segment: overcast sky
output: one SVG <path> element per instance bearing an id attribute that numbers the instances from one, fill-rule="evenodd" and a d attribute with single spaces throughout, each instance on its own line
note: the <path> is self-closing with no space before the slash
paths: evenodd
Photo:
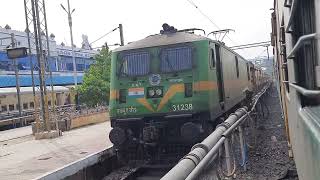
<path id="1" fill-rule="evenodd" d="M 125 43 L 141 39 L 151 34 L 159 33 L 161 26 L 165 22 L 179 29 L 196 27 L 204 29 L 208 32 L 218 29 L 193 6 L 186 0 L 83 0 L 70 0 L 71 7 L 76 9 L 73 15 L 73 27 L 75 43 L 79 47 L 82 40 L 80 35 L 84 34 L 88 35 L 90 43 L 102 35 L 116 27 L 121 23 L 123 23 Z M 194 0 L 192 1 L 222 29 L 229 28 L 234 29 L 235 33 L 228 34 L 232 41 L 226 38 L 225 41 L 228 46 L 231 46 L 270 40 L 270 33 L 271 29 L 270 20 L 270 16 L 273 0 Z M 49 32 L 55 34 L 57 43 L 64 42 L 69 45 L 70 40 L 67 15 L 60 6 L 60 2 L 67 8 L 67 0 L 46 0 L 47 15 Z M 24 4 L 22 0 L 1 0 L 0 21 L 0 26 L 4 27 L 7 23 L 15 30 L 25 30 Z M 266 55 L 263 48 L 256 48 L 237 51 L 246 58 L 253 58 L 259 55 Z M 93 47 L 101 46 L 106 41 L 110 44 L 119 43 L 119 33 L 117 31 L 112 33 L 105 38 L 93 44 Z"/>

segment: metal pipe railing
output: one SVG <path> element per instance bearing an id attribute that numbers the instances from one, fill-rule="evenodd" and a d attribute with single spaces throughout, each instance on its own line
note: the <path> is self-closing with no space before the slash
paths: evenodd
<path id="1" fill-rule="evenodd" d="M 289 87 L 290 86 L 295 89 L 304 96 L 311 97 L 319 96 L 320 95 L 320 91 L 318 90 L 309 90 L 297 85 L 293 84 L 294 83 L 289 83 Z"/>
<path id="2" fill-rule="evenodd" d="M 287 59 L 292 59 L 297 50 L 301 49 L 300 48 L 303 44 L 304 42 L 305 44 L 305 41 L 314 39 L 318 38 L 317 35 L 317 33 L 311 33 L 313 34 L 304 35 L 299 38 L 297 43 L 296 43 L 291 51 L 287 57 Z"/>
<path id="3" fill-rule="evenodd" d="M 298 0 L 293 0 L 291 7 L 290 15 L 289 18 L 288 23 L 286 29 L 286 33 L 289 33 L 290 31 L 291 26 L 293 22 L 293 21 L 296 11 L 298 3 Z"/>
<path id="4" fill-rule="evenodd" d="M 253 104 L 251 109 L 248 113 L 248 108 L 244 107 L 239 109 L 234 113 L 229 116 L 224 122 L 217 126 L 216 130 L 200 143 L 192 147 L 191 152 L 182 158 L 177 165 L 172 168 L 165 176 L 160 179 L 163 180 L 186 180 L 184 179 L 190 180 L 195 179 L 209 163 L 213 161 L 216 156 L 218 150 L 224 143 L 226 139 L 249 115 L 254 109 L 257 103 L 260 98 L 266 91 L 269 88 L 270 84 L 267 84 L 260 93 L 253 97 Z"/>

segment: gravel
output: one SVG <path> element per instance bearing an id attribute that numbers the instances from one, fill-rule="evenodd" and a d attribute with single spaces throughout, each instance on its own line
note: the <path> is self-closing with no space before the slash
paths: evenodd
<path id="1" fill-rule="evenodd" d="M 292 158 L 289 158 L 288 151 L 288 147 L 284 121 L 282 117 L 281 108 L 277 91 L 275 87 L 271 87 L 268 93 L 263 100 L 269 110 L 268 114 L 266 107 L 264 107 L 266 118 L 257 118 L 257 130 L 256 134 L 257 136 L 256 140 L 257 144 L 255 148 L 249 149 L 248 161 L 247 166 L 247 171 L 244 171 L 242 167 L 237 167 L 236 175 L 236 179 L 243 179 L 247 180 L 251 179 L 256 180 L 272 180 L 283 179 L 298 180 L 297 176 L 294 162 Z M 254 142 L 249 142 L 250 145 Z"/>

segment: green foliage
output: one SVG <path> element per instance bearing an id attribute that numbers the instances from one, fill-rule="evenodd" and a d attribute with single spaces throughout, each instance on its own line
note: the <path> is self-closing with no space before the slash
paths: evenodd
<path id="1" fill-rule="evenodd" d="M 78 90 L 79 95 L 80 103 L 83 103 L 91 107 L 93 107 L 97 105 L 108 105 L 109 101 L 110 81 L 111 58 L 111 50 L 110 52 L 108 48 L 103 47 L 99 54 L 95 56 L 94 60 L 95 58 L 96 63 L 90 66 L 89 70 L 84 74 L 83 82 L 81 86 L 79 86 L 77 90 Z"/>

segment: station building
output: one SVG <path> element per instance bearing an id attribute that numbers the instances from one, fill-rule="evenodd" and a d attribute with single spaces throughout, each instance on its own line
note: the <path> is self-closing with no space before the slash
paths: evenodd
<path id="1" fill-rule="evenodd" d="M 52 33 L 49 38 L 49 47 L 50 51 L 49 56 L 49 67 L 53 74 L 53 85 L 71 85 L 74 83 L 73 76 L 73 71 L 72 48 L 64 45 L 64 43 L 59 44 L 55 41 L 55 37 Z M 14 70 L 13 61 L 9 59 L 6 54 L 6 49 L 11 43 L 10 36 L 12 32 L 15 36 L 16 42 L 16 47 L 28 47 L 28 40 L 26 32 L 13 30 L 7 25 L 4 29 L 0 27 L 0 87 L 15 87 L 16 83 Z M 89 44 L 87 36 L 83 35 L 82 47 L 74 47 L 75 53 L 77 74 L 78 82 L 81 84 L 84 72 L 89 69 L 90 65 L 94 63 L 94 56 L 99 52 L 92 50 Z M 34 66 L 35 75 L 37 72 L 38 66 L 35 49 L 34 40 L 31 38 L 32 56 L 18 59 L 17 60 L 19 72 L 20 85 L 23 87 L 32 86 L 31 82 L 30 69 L 31 71 L 30 57 Z M 37 84 L 37 75 L 36 75 L 35 80 Z"/>
<path id="2" fill-rule="evenodd" d="M 13 33 L 15 37 L 17 47 L 28 47 L 28 40 L 26 32 L 13 30 L 7 25 L 3 28 L 0 27 L 0 115 L 3 113 L 16 112 L 18 109 L 17 105 L 16 86 L 15 68 L 12 60 L 7 58 L 6 49 L 11 45 L 11 33 Z M 51 80 L 47 75 L 46 80 L 47 87 L 51 81 L 53 82 L 54 90 L 57 91 L 56 96 L 57 101 L 55 105 L 63 105 L 73 102 L 70 99 L 70 87 L 73 87 L 74 83 L 73 69 L 72 48 L 63 44 L 65 43 L 57 44 L 55 37 L 52 33 L 49 38 L 49 46 L 50 52 L 45 54 L 49 54 L 48 63 L 48 67 L 52 72 L 53 76 Z M 31 68 L 30 61 L 32 61 L 34 68 L 34 80 L 36 85 L 39 85 L 38 66 L 34 39 L 31 39 L 31 56 L 17 59 L 17 64 L 19 72 L 19 78 L 22 102 L 23 110 L 32 109 L 33 99 Z M 94 56 L 99 52 L 91 49 L 87 36 L 83 35 L 82 47 L 74 47 L 77 73 L 77 80 L 78 84 L 82 83 L 84 72 L 89 69 L 90 66 L 95 63 Z M 64 93 L 64 97 L 60 95 Z"/>

